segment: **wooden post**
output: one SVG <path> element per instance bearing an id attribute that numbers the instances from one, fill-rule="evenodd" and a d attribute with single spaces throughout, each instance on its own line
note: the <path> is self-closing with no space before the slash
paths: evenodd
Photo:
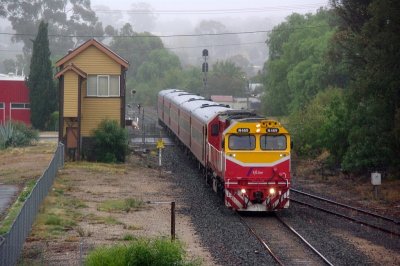
<path id="1" fill-rule="evenodd" d="M 173 202 L 175 201 L 171 202 L 171 240 L 174 241 L 175 239 L 175 202 Z"/>

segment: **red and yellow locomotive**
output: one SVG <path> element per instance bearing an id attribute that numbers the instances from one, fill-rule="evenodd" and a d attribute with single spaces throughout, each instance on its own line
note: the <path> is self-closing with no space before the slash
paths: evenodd
<path id="1" fill-rule="evenodd" d="M 279 122 L 258 116 L 252 112 L 241 110 L 236 110 L 224 105 L 209 101 L 200 96 L 194 95 L 177 89 L 171 89 L 158 92 L 158 117 L 161 124 L 166 126 L 194 156 L 204 170 L 207 181 L 211 184 L 214 191 L 223 193 L 225 205 L 239 211 L 272 211 L 289 207 L 289 190 L 291 181 L 290 168 L 290 136 L 288 132 Z"/>

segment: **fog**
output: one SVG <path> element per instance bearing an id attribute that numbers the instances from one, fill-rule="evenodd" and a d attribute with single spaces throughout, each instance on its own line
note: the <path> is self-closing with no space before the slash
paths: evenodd
<path id="1" fill-rule="evenodd" d="M 183 66 L 200 66 L 203 61 L 202 54 L 202 49 L 209 49 L 209 55 L 208 59 L 210 64 L 223 60 L 229 60 L 240 66 L 250 77 L 262 69 L 264 63 L 267 59 L 268 49 L 266 42 L 270 30 L 294 12 L 302 14 L 315 12 L 319 7 L 328 5 L 328 0 L 306 0 L 302 1 L 282 0 L 253 0 L 249 1 L 235 0 L 202 1 L 156 0 L 148 0 L 144 2 L 130 2 L 122 0 L 91 0 L 91 6 L 104 28 L 109 25 L 118 31 L 125 23 L 130 23 L 136 32 L 148 32 L 161 37 L 166 48 L 179 56 Z M 23 44 L 11 45 L 12 36 L 2 34 L 1 38 L 0 57 L 1 62 L 6 58 L 13 58 Z M 1 32 L 13 32 L 9 22 L 2 18 L 0 28 Z"/>
<path id="2" fill-rule="evenodd" d="M 268 1 L 254 0 L 250 1 L 226 0 L 212 1 L 208 0 L 200 1 L 172 1 L 152 0 L 127 4 L 123 1 L 92 0 L 92 7 L 104 26 L 111 25 L 115 28 L 121 28 L 127 21 L 132 25 L 134 30 L 140 32 L 147 31 L 162 37 L 165 46 L 180 57 L 183 66 L 194 65 L 200 66 L 203 61 L 202 54 L 203 49 L 209 49 L 209 59 L 210 64 L 220 60 L 230 60 L 241 66 L 248 76 L 252 76 L 262 69 L 264 63 L 267 59 L 268 49 L 266 43 L 268 31 L 281 22 L 289 15 L 295 12 L 302 14 L 315 12 L 319 7 L 328 5 L 327 0 L 323 1 L 314 0 L 302 1 L 274 0 Z M 180 36 L 174 35 L 211 34 L 227 33 L 239 33 L 226 35 Z"/>

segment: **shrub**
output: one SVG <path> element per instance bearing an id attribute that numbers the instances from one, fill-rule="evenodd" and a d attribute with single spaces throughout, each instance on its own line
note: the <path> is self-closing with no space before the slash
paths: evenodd
<path id="1" fill-rule="evenodd" d="M 87 256 L 85 264 L 89 266 L 110 265 L 139 265 L 143 266 L 150 265 L 199 265 L 199 262 L 185 261 L 185 252 L 180 242 L 178 241 L 171 242 L 170 240 L 163 238 L 152 240 L 142 239 L 134 241 L 127 245 L 119 245 L 108 247 L 101 247 L 94 250 Z"/>
<path id="2" fill-rule="evenodd" d="M 34 141 L 38 141 L 39 137 L 38 131 L 29 128 L 24 124 L 20 122 L 10 122 L 10 121 L 4 124 L 0 124 L 0 149 L 11 147 L 15 147 L 26 146 L 30 145 Z"/>
<path id="3" fill-rule="evenodd" d="M 56 111 L 51 114 L 51 115 L 48 123 L 46 127 L 48 131 L 58 131 L 59 125 L 59 113 L 60 112 Z"/>
<path id="4" fill-rule="evenodd" d="M 95 143 L 95 152 L 97 161 L 110 163 L 119 162 L 123 162 L 127 153 L 128 149 L 128 134 L 126 129 L 120 127 L 116 120 L 110 120 L 106 119 L 99 124 L 98 128 L 94 130 L 93 134 Z"/>

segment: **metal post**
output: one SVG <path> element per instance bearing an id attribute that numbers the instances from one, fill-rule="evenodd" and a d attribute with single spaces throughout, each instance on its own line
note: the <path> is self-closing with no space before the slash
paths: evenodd
<path id="1" fill-rule="evenodd" d="M 378 194 L 379 186 L 377 185 L 372 186 L 374 187 L 374 199 L 378 199 Z"/>
<path id="2" fill-rule="evenodd" d="M 246 81 L 246 89 L 245 87 L 247 94 L 246 92 L 247 96 L 247 100 L 246 102 L 247 108 L 247 110 L 250 110 L 249 98 L 250 96 L 250 82 L 247 78 Z"/>
<path id="3" fill-rule="evenodd" d="M 176 237 L 175 236 L 175 203 L 174 201 L 170 202 L 166 201 L 154 201 L 156 202 L 151 201 L 147 201 L 148 204 L 171 204 L 171 241 L 174 241 Z"/>
<path id="4" fill-rule="evenodd" d="M 157 149 L 159 150 L 159 164 L 158 164 L 161 170 L 162 162 L 162 149 L 161 148 Z"/>
<path id="5" fill-rule="evenodd" d="M 174 241 L 175 239 L 175 202 L 173 202 L 175 201 L 171 202 L 171 240 Z"/>
<path id="6" fill-rule="evenodd" d="M 161 172 L 162 174 L 162 168 L 161 170 L 162 162 L 162 148 L 160 148 L 158 149 L 159 153 L 159 177 L 163 176 L 162 175 Z"/>
<path id="7" fill-rule="evenodd" d="M 371 183 L 373 186 L 374 199 L 378 199 L 379 193 L 379 187 L 381 184 L 381 173 L 377 172 L 373 172 L 372 174 L 371 172 Z"/>
<path id="8" fill-rule="evenodd" d="M 144 107 L 142 107 L 142 137 L 143 151 L 145 150 L 145 132 L 144 117 Z"/>
<path id="9" fill-rule="evenodd" d="M 207 96 L 208 91 L 207 90 L 207 78 L 208 66 L 207 59 L 208 55 L 208 51 L 209 50 L 205 49 L 202 51 L 202 55 L 204 59 L 204 61 L 202 65 L 203 79 L 204 95 L 206 99 L 208 95 Z"/>

